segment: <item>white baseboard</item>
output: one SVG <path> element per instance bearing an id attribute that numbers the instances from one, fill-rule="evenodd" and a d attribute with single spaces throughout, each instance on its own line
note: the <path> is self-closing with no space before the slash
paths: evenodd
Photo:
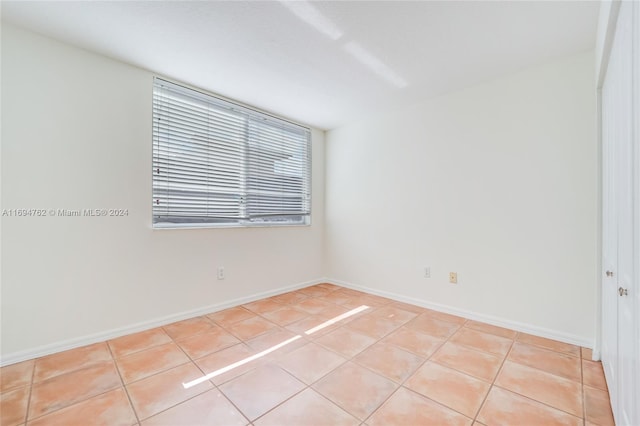
<path id="1" fill-rule="evenodd" d="M 405 296 L 399 294 L 375 289 L 340 280 L 330 278 L 326 278 L 325 282 L 380 296 L 430 309 L 437 311 L 455 315 L 469 319 L 538 336 L 571 344 L 589 348 L 593 348 L 593 342 L 582 337 L 559 331 L 536 326 L 529 324 L 506 319 L 440 304 L 421 299 Z"/>
<path id="2" fill-rule="evenodd" d="M 100 342 L 165 325 L 175 322 L 215 312 L 232 307 L 317 284 L 325 282 L 407 303 L 442 312 L 447 313 L 530 334 L 585 347 L 592 347 L 593 343 L 581 337 L 558 331 L 458 308 L 368 287 L 332 278 L 322 278 L 279 288 L 216 304 L 181 312 L 115 329 L 37 347 L 27 350 L 6 354 L 0 360 L 0 366 L 4 366 Z M 599 353 L 594 352 L 594 359 L 599 359 Z"/>
<path id="3" fill-rule="evenodd" d="M 137 332 L 143 331 L 183 320 L 215 312 L 232 307 L 306 287 L 325 282 L 322 278 L 314 280 L 278 288 L 273 290 L 262 292 L 220 303 L 206 306 L 126 326 L 97 333 L 37 347 L 4 355 L 0 358 L 0 367 L 31 359 L 37 358 L 59 352 L 101 342 Z"/>

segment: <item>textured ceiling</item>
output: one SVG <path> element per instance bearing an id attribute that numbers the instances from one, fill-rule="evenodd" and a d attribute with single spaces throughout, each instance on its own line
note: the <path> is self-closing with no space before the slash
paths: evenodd
<path id="1" fill-rule="evenodd" d="M 599 2 L 545 2 L 373 1 L 294 2 L 266 1 L 209 1 L 46 2 L 2 1 L 2 19 L 50 37 L 130 63 L 163 75 L 323 129 L 334 128 L 368 114 L 383 112 L 561 57 L 594 48 Z"/>

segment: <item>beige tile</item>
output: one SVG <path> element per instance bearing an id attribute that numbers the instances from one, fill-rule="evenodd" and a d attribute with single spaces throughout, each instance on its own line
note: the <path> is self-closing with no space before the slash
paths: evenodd
<path id="1" fill-rule="evenodd" d="M 309 298 L 301 301 L 294 305 L 296 309 L 298 309 L 306 312 L 309 314 L 317 314 L 322 311 L 332 306 L 332 304 L 328 302 L 323 301 L 316 298 Z"/>
<path id="2" fill-rule="evenodd" d="M 350 302 L 353 298 L 353 296 L 345 294 L 340 291 L 334 291 L 324 296 L 319 298 L 320 300 L 340 305 Z"/>
<path id="3" fill-rule="evenodd" d="M 316 339 L 315 342 L 342 355 L 347 358 L 351 358 L 372 344 L 377 340 L 373 338 L 348 329 L 344 327 L 341 327 Z"/>
<path id="4" fill-rule="evenodd" d="M 506 360 L 504 365 L 497 378 L 495 384 L 501 387 L 564 411 L 578 417 L 582 417 L 581 385 L 579 383 L 536 369 Z"/>
<path id="5" fill-rule="evenodd" d="M 559 426 L 582 426 L 582 419 L 522 396 L 498 387 L 493 387 L 490 392 L 477 418 L 481 423 L 491 426 L 532 425 Z"/>
<path id="6" fill-rule="evenodd" d="M 312 286 L 300 289 L 298 292 L 309 296 L 312 297 L 320 297 L 325 296 L 330 293 L 331 293 L 331 290 L 321 287 L 317 285 L 313 285 L 315 286 Z"/>
<path id="7" fill-rule="evenodd" d="M 351 362 L 347 362 L 316 383 L 313 387 L 316 391 L 328 398 L 350 414 L 362 420 L 366 419 L 375 410 L 394 392 L 397 387 L 393 382 L 363 367 Z"/>
<path id="8" fill-rule="evenodd" d="M 438 426 L 462 426 L 471 424 L 471 419 L 464 416 L 416 393 L 403 387 L 399 389 L 368 419 L 367 424 L 374 426 L 388 426 L 392 425 L 405 426 L 431 425 Z"/>
<path id="9" fill-rule="evenodd" d="M 580 347 L 573 345 L 553 340 L 531 335 L 524 333 L 518 333 L 516 340 L 525 343 L 538 346 L 555 351 L 560 352 L 566 353 L 571 355 L 579 357 L 580 355 Z"/>
<path id="10" fill-rule="evenodd" d="M 536 346 L 526 344 L 519 342 L 515 342 L 508 358 L 511 361 L 532 367 L 579 382 L 581 381 L 580 359 L 570 355 L 553 351 Z"/>
<path id="11" fill-rule="evenodd" d="M 516 337 L 517 333 L 516 331 L 492 325 L 472 320 L 468 320 L 465 324 L 465 327 L 470 328 L 474 330 L 496 335 L 502 337 L 513 339 Z"/>
<path id="12" fill-rule="evenodd" d="M 37 359 L 35 363 L 34 382 L 38 382 L 66 373 L 90 366 L 90 365 L 112 360 L 112 356 L 106 343 L 103 342 L 54 354 Z"/>
<path id="13" fill-rule="evenodd" d="M 581 350 L 581 355 L 582 359 L 592 360 L 593 356 L 592 349 L 582 347 Z"/>
<path id="14" fill-rule="evenodd" d="M 203 373 L 192 363 L 187 363 L 155 375 L 127 385 L 127 390 L 134 408 L 140 420 L 146 419 L 171 407 L 187 400 L 214 387 L 208 380 L 190 387 L 185 387 L 185 384 L 203 377 Z"/>
<path id="15" fill-rule="evenodd" d="M 425 312 L 425 308 L 407 303 L 401 302 L 395 301 L 397 302 L 393 302 L 390 306 L 393 306 L 406 311 L 412 312 L 418 314 L 424 313 Z"/>
<path id="16" fill-rule="evenodd" d="M 341 324 L 334 324 L 315 332 L 311 335 L 307 335 L 306 332 L 322 324 L 327 322 L 327 318 L 316 315 L 311 315 L 302 319 L 289 324 L 284 327 L 284 328 L 297 334 L 304 335 L 310 338 L 316 338 L 324 334 L 341 326 Z"/>
<path id="17" fill-rule="evenodd" d="M 407 378 L 424 362 L 424 359 L 412 353 L 403 350 L 393 345 L 382 343 L 376 343 L 355 357 L 353 361 L 381 375 L 398 383 L 402 383 Z"/>
<path id="18" fill-rule="evenodd" d="M 226 398 L 223 394 L 214 388 L 201 394 L 193 398 L 181 403 L 142 422 L 142 426 L 194 426 L 209 425 L 242 426 L 246 425 L 248 421 Z"/>
<path id="19" fill-rule="evenodd" d="M 335 304 L 330 304 L 330 306 L 318 312 L 316 315 L 320 317 L 324 318 L 328 320 L 333 319 L 350 311 L 348 308 L 344 306 Z M 349 317 L 342 320 L 341 322 L 345 323 L 349 321 L 349 319 L 354 317 Z"/>
<path id="20" fill-rule="evenodd" d="M 358 308 L 366 308 L 365 314 L 366 313 L 368 313 L 375 309 L 376 309 L 376 307 L 367 305 L 362 302 L 359 298 L 353 298 L 348 301 L 349 302 L 340 303 L 340 305 L 347 309 L 349 311 Z M 363 314 L 358 314 L 361 315 Z"/>
<path id="21" fill-rule="evenodd" d="M 257 316 L 235 323 L 228 328 L 229 331 L 242 340 L 247 340 L 255 337 L 277 327 L 275 324 L 263 318 Z"/>
<path id="22" fill-rule="evenodd" d="M 451 337 L 450 341 L 462 345 L 485 352 L 503 357 L 507 354 L 514 340 L 466 328 L 461 328 L 455 335 Z"/>
<path id="23" fill-rule="evenodd" d="M 33 374 L 35 362 L 34 360 L 29 360 L 23 362 L 17 363 L 0 368 L 0 392 L 4 392 L 21 387 L 29 385 L 31 382 Z"/>
<path id="24" fill-rule="evenodd" d="M 342 288 L 336 291 L 340 293 L 346 295 L 350 297 L 361 297 L 366 295 L 366 293 L 348 288 Z"/>
<path id="25" fill-rule="evenodd" d="M 421 394 L 471 418 L 475 416 L 490 388 L 490 384 L 457 371 L 429 361 L 416 371 L 416 373 L 405 382 L 405 387 Z"/>
<path id="26" fill-rule="evenodd" d="M 24 422 L 26 417 L 30 388 L 25 386 L 5 392 L 0 395 L 0 424 L 4 426 L 12 426 L 20 424 Z"/>
<path id="27" fill-rule="evenodd" d="M 582 363 L 583 383 L 588 386 L 600 389 L 601 390 L 608 391 L 608 389 L 604 373 L 603 367 L 601 362 L 591 361 L 586 359 L 582 359 Z"/>
<path id="28" fill-rule="evenodd" d="M 615 426 L 608 393 L 599 389 L 592 388 L 588 386 L 584 386 L 585 420 L 594 424 L 601 426 Z"/>
<path id="29" fill-rule="evenodd" d="M 279 360 L 278 364 L 284 369 L 306 384 L 310 384 L 316 381 L 345 362 L 345 358 L 314 343 L 309 343 L 291 352 Z"/>
<path id="30" fill-rule="evenodd" d="M 277 366 L 268 364 L 257 368 L 222 385 L 220 389 L 246 417 L 253 421 L 257 418 L 305 388 L 305 385 Z"/>
<path id="31" fill-rule="evenodd" d="M 39 418 L 34 421 L 29 423 L 29 426 L 59 426 L 82 425 L 90 424 L 94 426 L 102 425 L 107 426 L 117 425 L 128 426 L 137 424 L 137 419 L 131 406 L 127 396 L 123 388 L 119 388 L 81 402 Z"/>
<path id="32" fill-rule="evenodd" d="M 305 345 L 308 340 L 297 334 L 285 329 L 275 328 L 259 336 L 245 342 L 253 351 L 258 352 L 269 351 L 263 355 L 264 359 L 272 360 L 276 360 L 292 351 Z"/>
<path id="33" fill-rule="evenodd" d="M 331 291 L 332 292 L 333 292 L 342 288 L 342 287 L 339 286 L 334 284 L 328 283 L 320 283 L 322 284 L 317 284 L 317 287 L 326 289 Z"/>
<path id="34" fill-rule="evenodd" d="M 94 365 L 90 367 L 57 376 L 53 378 L 33 385 L 29 410 L 29 418 L 35 418 L 74 404 L 107 391 L 121 386 L 121 381 L 113 361 L 109 361 Z"/>
<path id="35" fill-rule="evenodd" d="M 429 309 L 425 309 L 424 314 L 438 320 L 453 323 L 459 325 L 465 325 L 466 319 L 458 316 L 437 311 Z"/>
<path id="36" fill-rule="evenodd" d="M 365 305 L 371 307 L 381 307 L 393 303 L 394 301 L 390 299 L 379 296 L 372 295 L 364 293 L 362 296 L 356 297 L 351 300 L 351 303 L 356 303 L 360 305 Z"/>
<path id="37" fill-rule="evenodd" d="M 444 339 L 448 338 L 460 328 L 460 325 L 435 319 L 427 314 L 425 313 L 419 315 L 413 320 L 406 324 L 406 327 L 432 336 L 437 338 Z"/>
<path id="38" fill-rule="evenodd" d="M 431 360 L 445 366 L 452 368 L 488 382 L 492 383 L 502 364 L 502 358 L 483 352 L 482 352 L 449 342 L 446 342 L 431 358 Z"/>
<path id="39" fill-rule="evenodd" d="M 161 327 L 128 335 L 108 341 L 110 347 L 114 357 L 121 357 L 155 346 L 163 344 L 170 343 L 171 339 Z"/>
<path id="40" fill-rule="evenodd" d="M 202 333 L 209 330 L 215 326 L 207 317 L 196 317 L 166 325 L 163 327 L 167 334 L 174 340 L 181 339 L 198 334 Z"/>
<path id="41" fill-rule="evenodd" d="M 197 359 L 209 354 L 241 342 L 240 340 L 220 327 L 216 326 L 206 331 L 175 342 L 177 343 L 191 359 Z"/>
<path id="42" fill-rule="evenodd" d="M 277 310 L 283 307 L 284 305 L 275 301 L 271 299 L 264 299 L 258 300 L 253 302 L 242 305 L 245 308 L 255 313 L 259 314 L 263 314 Z"/>
<path id="43" fill-rule="evenodd" d="M 211 376 L 211 380 L 214 384 L 219 385 L 226 382 L 263 364 L 264 360 L 260 358 L 244 363 L 257 352 L 251 350 L 246 344 L 238 344 L 206 356 L 195 361 L 196 363 L 206 374 Z"/>
<path id="44" fill-rule="evenodd" d="M 399 308 L 393 305 L 388 305 L 377 309 L 370 314 L 380 317 L 396 325 L 402 325 L 406 323 L 417 316 L 418 314 L 408 311 Z"/>
<path id="45" fill-rule="evenodd" d="M 237 322 L 248 319 L 252 317 L 256 316 L 256 314 L 242 307 L 238 306 L 206 315 L 207 317 L 223 327 L 227 327 Z"/>
<path id="46" fill-rule="evenodd" d="M 382 341 L 388 343 L 393 344 L 418 355 L 426 358 L 431 356 L 444 342 L 445 340 L 423 333 L 407 327 L 401 327 L 383 339 Z"/>
<path id="47" fill-rule="evenodd" d="M 398 328 L 402 324 L 395 323 L 390 321 L 384 317 L 376 316 L 370 313 L 359 317 L 347 323 L 345 327 L 378 340 Z"/>
<path id="48" fill-rule="evenodd" d="M 307 389 L 285 402 L 254 422 L 254 426 L 299 426 L 303 425 L 332 426 L 357 426 L 361 422 L 327 399 L 311 389 Z"/>
<path id="49" fill-rule="evenodd" d="M 297 292 L 290 292 L 279 295 L 270 298 L 274 301 L 284 304 L 294 304 L 299 302 L 309 297 L 307 295 Z"/>
<path id="50" fill-rule="evenodd" d="M 116 360 L 117 365 L 124 383 L 130 383 L 160 372 L 177 366 L 189 362 L 189 358 L 184 353 L 174 342 L 162 345 L 156 346 L 146 350 L 140 351 L 125 357 L 120 358 Z"/>
<path id="51" fill-rule="evenodd" d="M 264 314 L 263 316 L 277 325 L 284 326 L 300 320 L 310 315 L 306 312 L 290 306 L 285 306 L 281 308 Z"/>

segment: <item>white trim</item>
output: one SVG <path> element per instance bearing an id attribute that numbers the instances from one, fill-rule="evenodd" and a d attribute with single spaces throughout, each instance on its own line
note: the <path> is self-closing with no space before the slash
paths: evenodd
<path id="1" fill-rule="evenodd" d="M 522 332 L 585 347 L 592 347 L 593 343 L 581 337 L 557 331 L 471 311 L 398 294 L 375 289 L 332 278 L 321 278 L 247 296 L 228 301 L 154 319 L 123 327 L 37 347 L 32 349 L 7 354 L 0 359 L 0 366 L 4 366 L 108 340 L 134 333 L 143 331 L 179 321 L 215 312 L 232 307 L 306 287 L 322 283 L 329 283 L 434 310 L 455 315 Z M 599 354 L 594 353 L 594 360 L 599 358 Z"/>
<path id="2" fill-rule="evenodd" d="M 326 278 L 325 282 L 365 292 L 395 300 L 446 313 L 451 314 L 497 326 L 567 343 L 584 347 L 591 348 L 594 343 L 585 338 L 571 334 L 506 319 L 440 304 L 398 294 L 371 288 L 336 279 Z"/>
<path id="3" fill-rule="evenodd" d="M 306 287 L 325 282 L 321 279 L 317 279 L 251 295 L 216 304 L 206 306 L 130 325 L 97 333 L 37 347 L 4 355 L 0 358 L 0 366 L 4 366 L 88 345 L 101 342 L 134 333 L 143 331 L 187 319 L 215 312 L 232 307 Z"/>
<path id="4" fill-rule="evenodd" d="M 596 254 L 598 261 L 596 267 L 596 273 L 595 304 L 595 310 L 594 327 L 595 333 L 592 354 L 593 361 L 600 361 L 602 340 L 602 301 L 603 267 L 604 262 L 603 253 L 603 163 L 602 126 L 602 92 L 601 88 L 596 88 L 596 108 L 597 114 L 596 118 L 597 144 L 597 241 Z"/>
<path id="5" fill-rule="evenodd" d="M 598 197 L 598 229 L 597 252 L 598 263 L 597 268 L 595 306 L 596 310 L 595 321 L 595 338 L 593 344 L 592 359 L 598 362 L 601 358 L 602 332 L 602 268 L 603 260 L 602 243 L 603 239 L 602 232 L 602 195 L 603 191 L 602 186 L 602 116 L 601 91 L 607 71 L 619 11 L 621 4 L 621 0 L 605 0 L 600 3 L 599 20 L 596 41 L 595 56 L 597 117 L 596 118 L 598 152 L 597 163 L 598 179 L 597 185 Z"/>
<path id="6" fill-rule="evenodd" d="M 596 58 L 596 89 L 602 88 L 608 65 L 612 45 L 615 33 L 616 24 L 621 4 L 621 0 L 605 0 L 600 3 L 599 19 L 597 31 L 595 52 Z"/>

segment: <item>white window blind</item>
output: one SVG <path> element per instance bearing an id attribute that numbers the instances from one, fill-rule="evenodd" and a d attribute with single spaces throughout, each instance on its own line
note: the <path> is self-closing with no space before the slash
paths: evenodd
<path id="1" fill-rule="evenodd" d="M 308 224 L 310 216 L 310 133 L 309 129 L 227 101 L 156 78 L 154 82 L 153 103 L 153 227 L 236 225 Z"/>

